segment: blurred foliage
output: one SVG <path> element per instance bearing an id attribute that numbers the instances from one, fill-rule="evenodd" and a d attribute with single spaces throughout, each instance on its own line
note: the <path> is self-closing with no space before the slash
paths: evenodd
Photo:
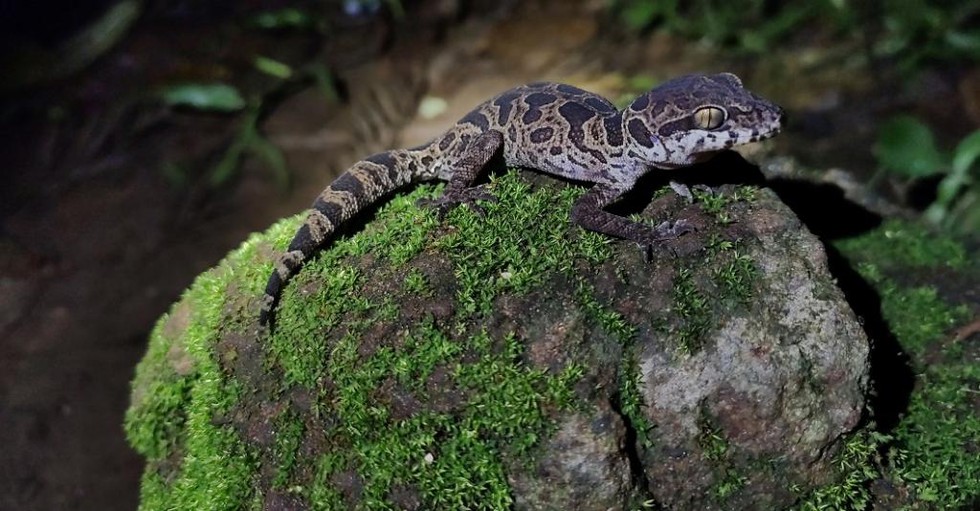
<path id="1" fill-rule="evenodd" d="M 833 0 L 772 2 L 763 0 L 728 2 L 717 0 L 697 0 L 686 2 L 675 0 L 609 0 L 609 8 L 617 19 L 634 32 L 659 27 L 676 34 L 751 53 L 763 53 L 799 34 L 811 35 L 823 31 L 855 38 L 862 38 L 874 59 L 886 58 L 896 60 L 901 70 L 910 71 L 928 60 L 955 59 L 980 60 L 980 3 L 973 0 L 881 0 L 877 2 L 850 2 L 846 0 Z"/>
<path id="2" fill-rule="evenodd" d="M 0 94 L 10 93 L 65 77 L 85 68 L 123 39 L 140 16 L 143 6 L 141 0 L 122 0 L 106 9 L 95 21 L 53 46 L 46 45 L 23 37 L 17 37 L 0 32 L 0 70 Z M 0 3 L 0 14 L 4 10 Z"/>
<path id="3" fill-rule="evenodd" d="M 263 118 L 276 104 L 275 98 L 282 95 L 283 91 L 310 82 L 321 91 L 328 101 L 338 98 L 330 73 L 323 64 L 313 63 L 297 71 L 287 64 L 268 57 L 256 56 L 253 63 L 256 70 L 277 80 L 277 86 L 263 94 L 256 94 L 249 99 L 235 86 L 225 83 L 186 83 L 169 86 L 160 91 L 159 97 L 167 105 L 178 108 L 187 108 L 201 112 L 233 113 L 243 115 L 240 127 L 216 163 L 208 172 L 208 185 L 214 187 L 222 186 L 231 180 L 240 168 L 243 156 L 250 155 L 262 161 L 272 173 L 275 181 L 280 188 L 288 187 L 289 175 L 283 152 L 261 133 L 260 125 Z M 190 181 L 191 167 L 171 162 L 166 162 L 161 166 L 165 176 L 174 184 L 183 185 Z"/>
<path id="4" fill-rule="evenodd" d="M 716 0 L 698 0 L 687 2 L 676 0 L 611 0 L 610 9 L 630 30 L 639 31 L 658 26 L 670 32 L 718 45 L 731 46 L 748 52 L 759 53 L 770 49 L 776 42 L 786 39 L 805 23 L 819 18 L 831 22 L 837 27 L 844 28 L 853 24 L 855 13 L 845 4 L 840 1 L 831 0 L 782 2 L 777 5 L 764 0 L 750 0 L 743 2 L 727 2 Z"/>
<path id="5" fill-rule="evenodd" d="M 238 89 L 230 85 L 222 83 L 211 84 L 195 83 L 174 85 L 166 88 L 161 93 L 161 98 L 165 104 L 172 106 L 188 107 L 204 111 L 231 112 L 242 110 L 247 104 Z"/>
<path id="6" fill-rule="evenodd" d="M 980 129 L 962 139 L 951 153 L 938 149 L 931 128 L 915 117 L 904 115 L 888 119 L 880 128 L 874 150 L 882 171 L 904 178 L 913 179 L 941 176 L 935 201 L 925 211 L 926 219 L 953 232 L 976 233 L 980 226 L 980 167 Z"/>
<path id="7" fill-rule="evenodd" d="M 262 120 L 289 91 L 312 83 L 328 101 L 338 100 L 338 95 L 331 72 L 318 59 L 312 59 L 298 69 L 288 64 L 264 55 L 255 55 L 252 61 L 253 68 L 260 73 L 276 80 L 277 84 L 269 90 L 246 97 L 237 87 L 228 83 L 186 83 L 169 86 L 160 92 L 159 98 L 169 106 L 192 109 L 201 112 L 236 113 L 243 116 L 240 128 L 216 163 L 208 172 L 207 183 L 214 187 L 222 186 L 235 177 L 245 156 L 250 155 L 263 161 L 271 171 L 278 186 L 282 188 L 288 187 L 289 175 L 283 153 L 261 133 L 260 126 Z M 274 31 L 296 30 L 323 33 L 328 31 L 328 14 L 321 10 L 306 10 L 294 7 L 285 7 L 279 9 L 257 12 L 244 20 L 244 26 L 252 29 Z M 405 16 L 401 0 L 344 0 L 341 5 L 345 15 L 353 17 L 375 16 L 385 7 L 396 20 Z M 191 166 L 166 161 L 161 167 L 164 174 L 172 183 L 182 185 L 190 182 Z"/>
<path id="8" fill-rule="evenodd" d="M 161 100 L 170 107 L 187 108 L 202 112 L 236 113 L 243 112 L 244 118 L 238 131 L 218 161 L 209 172 L 208 185 L 216 187 L 227 183 L 235 174 L 245 154 L 250 154 L 262 160 L 272 172 L 276 182 L 282 189 L 288 185 L 288 174 L 284 156 L 280 150 L 260 134 L 259 127 L 262 112 L 261 99 L 247 101 L 236 87 L 223 83 L 206 84 L 202 83 L 185 83 L 164 88 L 160 93 Z M 190 168 L 170 162 L 166 162 L 161 166 L 165 176 L 174 184 L 183 185 L 189 181 Z"/>
<path id="9" fill-rule="evenodd" d="M 927 60 L 980 60 L 980 2 L 973 0 L 883 0 L 880 7 L 883 26 L 883 36 L 876 42 L 875 55 L 895 58 L 903 71 L 911 71 Z"/>

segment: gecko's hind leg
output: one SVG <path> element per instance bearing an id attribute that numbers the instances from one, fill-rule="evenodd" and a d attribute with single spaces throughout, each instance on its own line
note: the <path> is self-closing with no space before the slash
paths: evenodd
<path id="1" fill-rule="evenodd" d="M 480 172 L 503 145 L 503 133 L 491 130 L 480 135 L 473 140 L 457 163 L 454 171 L 442 195 L 434 199 L 419 199 L 418 204 L 422 206 L 436 209 L 441 219 L 458 204 L 464 204 L 472 210 L 479 214 L 484 214 L 484 209 L 475 202 L 479 200 L 488 201 L 497 201 L 496 197 L 487 190 L 485 185 L 472 186 Z"/>

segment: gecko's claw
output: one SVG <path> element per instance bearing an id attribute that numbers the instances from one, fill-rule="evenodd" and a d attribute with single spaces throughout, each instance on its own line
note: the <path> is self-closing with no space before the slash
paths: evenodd
<path id="1" fill-rule="evenodd" d="M 661 246 L 663 242 L 675 239 L 683 235 L 694 231 L 696 228 L 685 219 L 681 219 L 673 222 L 669 221 L 665 221 L 652 228 L 639 245 L 644 257 L 645 262 L 651 262 L 653 251 L 657 248 Z"/>
<path id="2" fill-rule="evenodd" d="M 669 221 L 665 221 L 654 227 L 653 234 L 656 238 L 652 241 L 663 241 L 675 239 L 683 235 L 695 230 L 694 226 L 684 218 L 673 222 Z"/>
<path id="3" fill-rule="evenodd" d="M 422 207 L 431 208 L 435 209 L 439 218 L 443 219 L 452 209 L 461 204 L 465 205 L 472 211 L 482 217 L 486 214 L 485 209 L 476 202 L 481 201 L 495 202 L 498 200 L 493 194 L 486 190 L 485 184 L 459 190 L 448 190 L 439 197 L 432 199 L 418 199 L 417 204 Z"/>

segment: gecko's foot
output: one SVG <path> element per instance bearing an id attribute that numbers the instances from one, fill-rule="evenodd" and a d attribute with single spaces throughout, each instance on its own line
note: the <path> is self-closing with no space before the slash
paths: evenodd
<path id="1" fill-rule="evenodd" d="M 669 221 L 665 221 L 652 228 L 640 243 L 638 243 L 647 263 L 652 259 L 653 251 L 664 242 L 675 239 L 696 229 L 685 219 L 681 219 L 674 222 Z"/>
<path id="2" fill-rule="evenodd" d="M 669 184 L 670 188 L 678 195 L 684 199 L 689 204 L 693 204 L 695 197 L 694 192 L 698 192 L 702 194 L 711 194 L 713 190 L 709 186 L 701 184 L 696 184 L 690 187 L 682 183 L 675 181 L 670 181 Z"/>
<path id="3" fill-rule="evenodd" d="M 451 191 L 447 190 L 443 195 L 434 199 L 420 199 L 416 202 L 419 206 L 435 209 L 440 219 L 444 218 L 452 209 L 461 204 L 465 205 L 475 213 L 481 216 L 485 216 L 485 210 L 476 201 L 496 202 L 498 200 L 493 194 L 486 190 L 485 184 L 459 190 Z"/>

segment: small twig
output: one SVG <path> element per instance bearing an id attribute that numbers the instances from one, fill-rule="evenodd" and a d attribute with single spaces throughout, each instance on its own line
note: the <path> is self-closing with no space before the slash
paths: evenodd
<path id="1" fill-rule="evenodd" d="M 955 330 L 953 338 L 954 342 L 964 340 L 973 334 L 980 333 L 980 318 L 978 318 L 973 321 Z"/>

